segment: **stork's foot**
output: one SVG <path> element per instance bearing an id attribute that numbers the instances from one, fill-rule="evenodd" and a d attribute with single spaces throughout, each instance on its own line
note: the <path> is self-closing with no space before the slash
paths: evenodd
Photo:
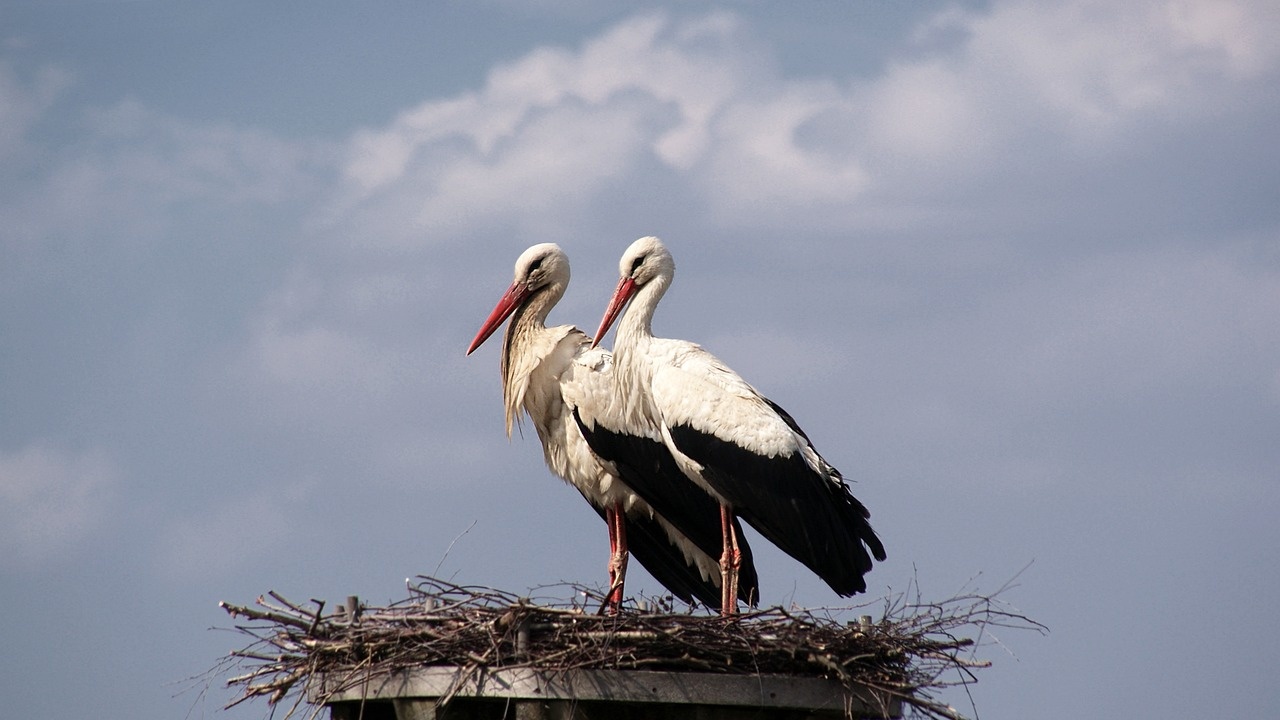
<path id="1" fill-rule="evenodd" d="M 608 569 L 610 586 L 598 614 L 616 615 L 620 612 L 624 595 L 624 586 L 629 554 L 626 532 L 626 524 L 624 510 L 621 503 L 616 503 L 605 510 L 609 531 L 611 551 Z"/>
<path id="2" fill-rule="evenodd" d="M 624 595 L 624 586 L 629 553 L 623 552 L 614 554 L 610 559 L 609 568 L 610 587 L 598 614 L 603 615 L 616 615 L 621 611 Z"/>
<path id="3" fill-rule="evenodd" d="M 742 555 L 732 521 L 733 517 L 731 512 L 727 506 L 721 505 L 721 517 L 723 540 L 723 551 L 720 562 L 722 584 L 721 588 L 722 592 L 721 614 L 726 618 L 737 614 L 738 577 L 742 559 Z"/>
<path id="4" fill-rule="evenodd" d="M 624 595 L 622 583 L 618 583 L 610 588 L 606 594 L 603 602 L 597 614 L 611 616 L 616 615 L 621 611 Z"/>

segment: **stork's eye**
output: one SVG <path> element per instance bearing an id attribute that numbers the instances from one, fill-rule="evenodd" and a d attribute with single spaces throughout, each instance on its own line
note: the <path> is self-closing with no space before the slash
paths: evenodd
<path id="1" fill-rule="evenodd" d="M 543 261 L 543 257 L 538 257 L 531 262 L 529 266 L 529 273 L 531 274 L 537 271 L 540 267 Z"/>
<path id="2" fill-rule="evenodd" d="M 644 256 L 638 256 L 633 260 L 630 271 L 630 275 L 633 276 L 635 275 L 639 267 L 644 261 Z"/>

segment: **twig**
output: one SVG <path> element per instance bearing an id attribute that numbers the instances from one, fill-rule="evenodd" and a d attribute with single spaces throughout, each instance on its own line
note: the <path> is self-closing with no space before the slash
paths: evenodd
<path id="1" fill-rule="evenodd" d="M 656 612 L 625 612 L 609 618 L 585 613 L 575 604 L 545 604 L 495 589 L 460 585 L 428 576 L 408 584 L 411 598 L 382 608 L 367 608 L 358 625 L 323 615 L 324 602 L 312 599 L 309 605 L 293 603 L 273 591 L 258 600 L 263 610 L 220 602 L 229 615 L 252 621 L 236 629 L 252 639 L 251 646 L 231 653 L 232 663 L 244 671 L 225 681 L 242 693 L 228 708 L 252 697 L 265 697 L 271 707 L 292 696 L 291 716 L 303 701 L 322 706 L 327 698 L 362 685 L 372 677 L 414 667 L 443 666 L 461 669 L 439 702 L 445 703 L 487 669 L 530 668 L 555 671 L 585 669 L 643 669 L 830 678 L 851 691 L 870 691 L 883 702 L 898 700 L 929 718 L 961 718 L 957 710 L 937 700 L 934 694 L 957 684 L 967 687 L 976 680 L 974 673 L 992 664 L 972 656 L 973 636 L 981 637 L 993 627 L 1044 630 L 1043 626 L 990 598 L 973 592 L 939 602 L 923 602 L 918 589 L 885 599 L 882 620 L 872 625 L 841 620 L 850 611 L 866 615 L 866 607 L 809 610 L 775 607 L 748 611 L 728 621 L 717 616 Z M 591 594 L 589 590 L 569 585 L 573 598 Z"/>
<path id="2" fill-rule="evenodd" d="M 439 572 L 440 568 L 446 560 L 454 545 L 464 536 L 478 523 L 474 519 L 471 524 L 458 535 L 454 538 L 446 549 L 437 565 L 433 571 L 433 575 Z"/>

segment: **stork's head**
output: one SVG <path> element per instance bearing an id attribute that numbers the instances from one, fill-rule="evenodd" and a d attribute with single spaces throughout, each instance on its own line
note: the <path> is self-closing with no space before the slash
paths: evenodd
<path id="1" fill-rule="evenodd" d="M 593 341 L 593 345 L 601 340 L 635 294 L 649 284 L 659 283 L 664 287 L 670 283 L 674 275 L 675 265 L 671 255 L 659 238 L 649 236 L 641 238 L 630 245 L 621 258 L 619 264 L 619 282 Z"/>
<path id="2" fill-rule="evenodd" d="M 569 281 L 570 273 L 568 258 L 558 245 L 551 243 L 542 243 L 530 247 L 520 255 L 515 264 L 513 282 L 502 296 L 467 350 L 468 355 L 484 343 L 529 296 L 544 288 L 557 288 L 562 294 Z"/>
<path id="3" fill-rule="evenodd" d="M 567 256 L 556 243 L 540 243 L 530 247 L 521 254 L 515 263 L 513 285 L 523 285 L 531 292 L 556 283 L 567 286 L 570 278 L 570 268 Z"/>

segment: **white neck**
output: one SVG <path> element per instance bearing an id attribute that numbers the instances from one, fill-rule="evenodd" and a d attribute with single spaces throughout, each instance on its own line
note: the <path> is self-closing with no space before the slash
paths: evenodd
<path id="1" fill-rule="evenodd" d="M 638 420 L 652 415 L 648 400 L 648 388 L 651 384 L 654 368 L 650 361 L 650 346 L 653 340 L 652 329 L 652 319 L 658 303 L 668 288 L 671 277 L 659 276 L 644 285 L 632 298 L 619 323 L 613 351 L 616 387 L 621 393 L 623 411 L 628 418 Z"/>
<path id="2" fill-rule="evenodd" d="M 669 287 L 671 278 L 665 275 L 659 275 L 641 287 L 636 293 L 625 310 L 618 327 L 614 353 L 616 358 L 619 354 L 652 339 L 652 319 L 658 304 Z"/>
<path id="3" fill-rule="evenodd" d="M 562 297 L 566 289 L 563 283 L 552 283 L 533 292 L 514 312 L 506 328 L 501 364 L 504 403 L 506 411 L 506 431 L 510 437 L 513 424 L 519 415 L 527 385 L 527 377 L 544 358 L 532 356 L 532 350 L 537 347 L 536 337 L 547 330 L 545 323 L 551 309 Z"/>

